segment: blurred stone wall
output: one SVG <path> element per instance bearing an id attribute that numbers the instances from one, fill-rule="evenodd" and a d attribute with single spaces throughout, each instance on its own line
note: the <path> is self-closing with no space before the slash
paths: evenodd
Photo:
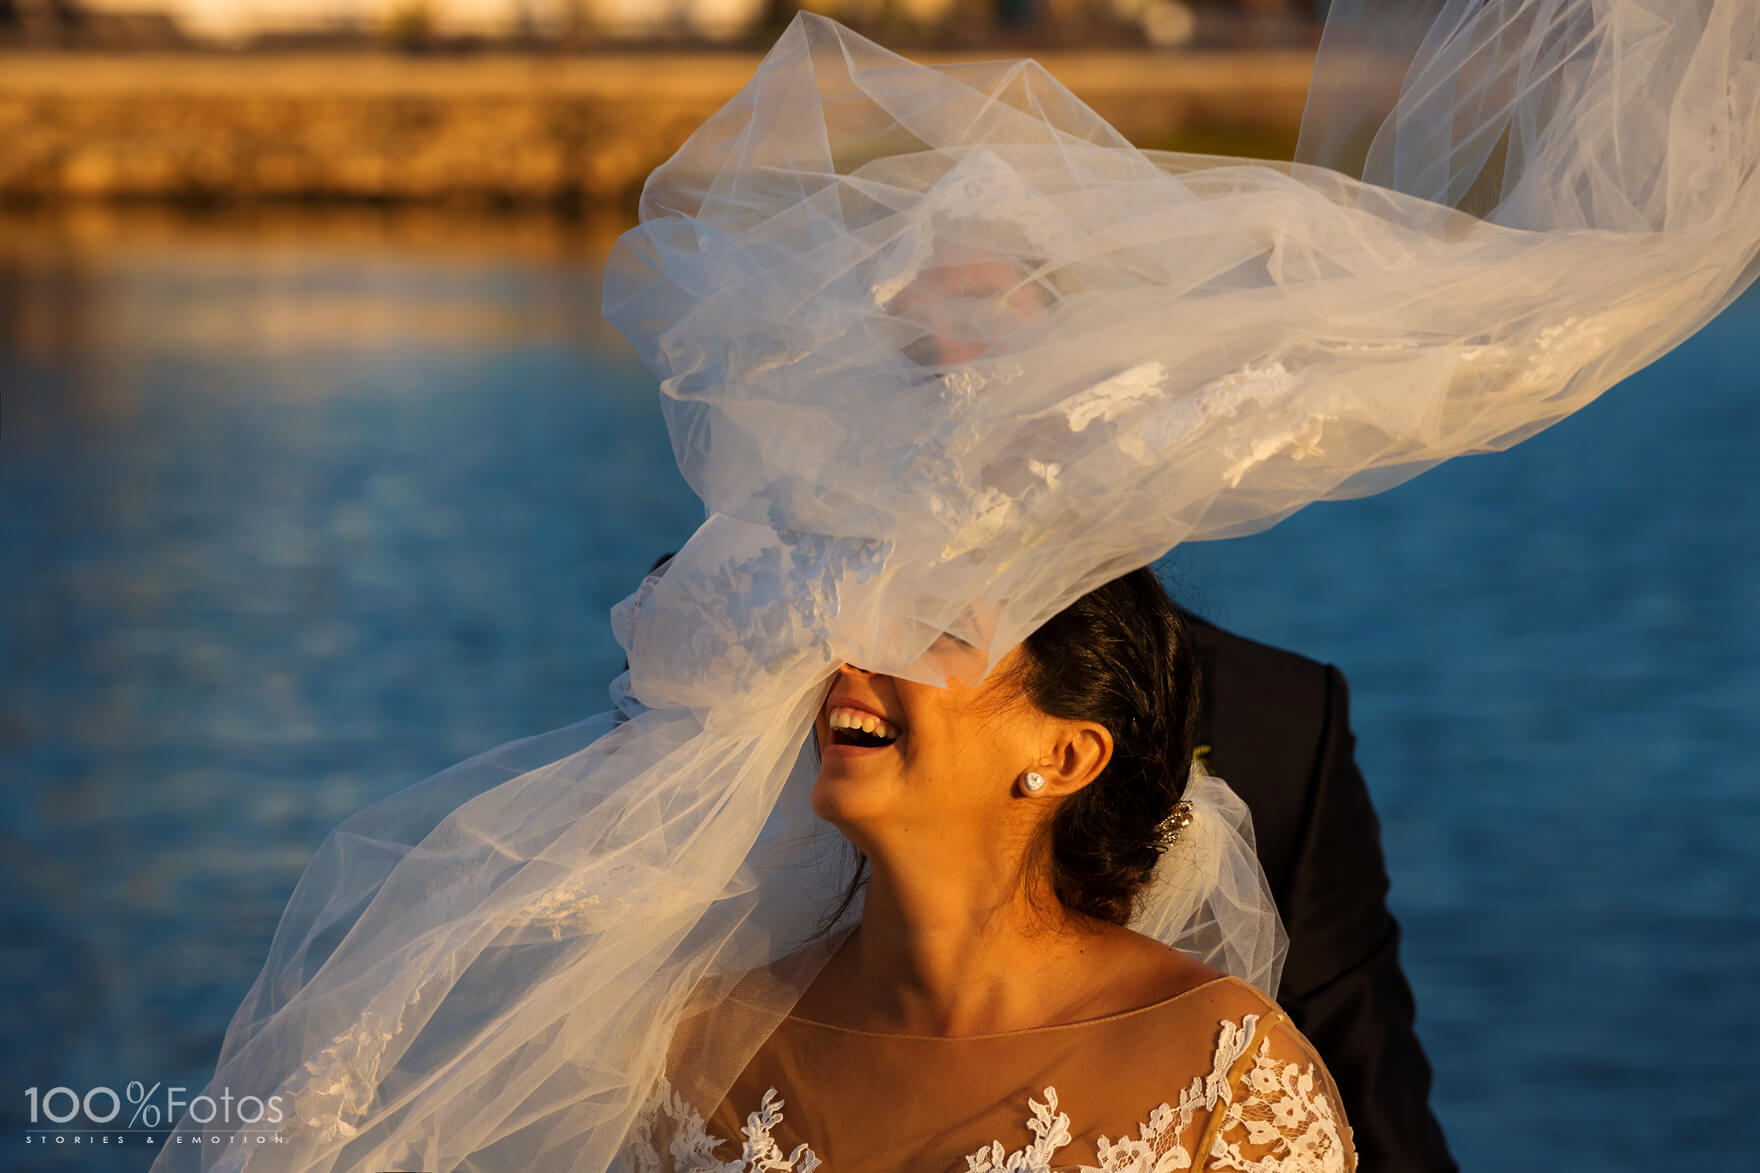
<path id="1" fill-rule="evenodd" d="M 751 77 L 758 56 L 732 53 L 429 57 L 367 54 L 299 55 L 0 53 L 0 200 L 33 202 L 74 197 L 196 200 L 278 199 L 467 203 L 598 203 L 627 200 L 697 125 Z M 1210 54 L 1094 53 L 1036 54 L 1047 68 L 1140 146 L 1289 157 L 1312 64 L 1311 49 Z"/>

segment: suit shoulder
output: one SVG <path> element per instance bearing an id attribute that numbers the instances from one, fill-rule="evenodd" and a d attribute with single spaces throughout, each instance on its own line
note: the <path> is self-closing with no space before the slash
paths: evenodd
<path id="1" fill-rule="evenodd" d="M 1221 671 L 1232 677 L 1274 687 L 1277 692 L 1286 696 L 1293 690 L 1311 694 L 1317 703 L 1333 686 L 1333 676 L 1342 681 L 1342 673 L 1336 667 L 1300 653 L 1242 636 L 1188 610 L 1186 615 L 1199 656 L 1216 671 Z"/>

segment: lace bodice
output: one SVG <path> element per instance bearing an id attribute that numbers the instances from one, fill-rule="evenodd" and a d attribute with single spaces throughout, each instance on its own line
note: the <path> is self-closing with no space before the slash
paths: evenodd
<path id="1" fill-rule="evenodd" d="M 779 1032 L 708 1120 L 664 1079 L 632 1130 L 628 1163 L 632 1173 L 823 1173 L 881 1170 L 895 1173 L 1171 1173 L 1180 1169 L 1239 1173 L 1347 1173 L 1356 1166 L 1350 1133 L 1325 1067 L 1280 1010 L 1235 979 L 1222 979 L 1143 1010 L 1064 1027 L 969 1039 L 937 1040 L 847 1032 L 801 1022 Z M 1209 1020 L 1207 1062 L 1180 1071 L 1176 1061 L 1160 1074 L 1167 1098 L 1130 1101 L 1131 1089 L 1156 1085 L 1156 1073 L 1143 1070 L 1144 1057 L 1191 1053 L 1191 1026 L 1220 1000 L 1241 1013 Z M 1035 1094 L 1002 1098 L 974 1115 L 969 1106 L 988 1097 L 972 1076 L 986 1072 L 996 1088 L 1012 1086 L 1031 1069 L 1055 1076 L 1060 1066 L 1068 1072 L 1069 1103 L 1051 1081 Z M 877 1081 L 849 1068 L 870 1060 Z"/>

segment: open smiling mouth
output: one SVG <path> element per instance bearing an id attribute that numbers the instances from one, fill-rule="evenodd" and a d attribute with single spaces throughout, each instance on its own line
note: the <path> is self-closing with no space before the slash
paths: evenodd
<path id="1" fill-rule="evenodd" d="M 903 731 L 884 720 L 861 710 L 840 707 L 832 710 L 829 720 L 832 744 L 863 748 L 878 748 L 894 744 Z"/>
<path id="2" fill-rule="evenodd" d="M 835 744 L 863 747 L 880 747 L 892 744 L 896 740 L 896 736 L 884 737 L 857 729 L 837 729 L 832 732 L 832 739 Z"/>

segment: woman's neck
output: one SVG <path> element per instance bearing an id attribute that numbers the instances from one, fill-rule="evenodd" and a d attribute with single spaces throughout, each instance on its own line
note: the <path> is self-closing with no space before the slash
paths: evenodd
<path id="1" fill-rule="evenodd" d="M 1031 895 L 1020 879 L 1019 860 L 985 860 L 967 852 L 944 852 L 907 867 L 879 852 L 870 856 L 871 874 L 860 927 L 832 960 L 799 1011 L 807 1018 L 884 1032 L 954 1036 L 1005 1032 L 1071 1020 L 1105 972 L 1097 957 L 1119 929 L 1082 920 L 1063 910 L 1048 889 Z"/>

